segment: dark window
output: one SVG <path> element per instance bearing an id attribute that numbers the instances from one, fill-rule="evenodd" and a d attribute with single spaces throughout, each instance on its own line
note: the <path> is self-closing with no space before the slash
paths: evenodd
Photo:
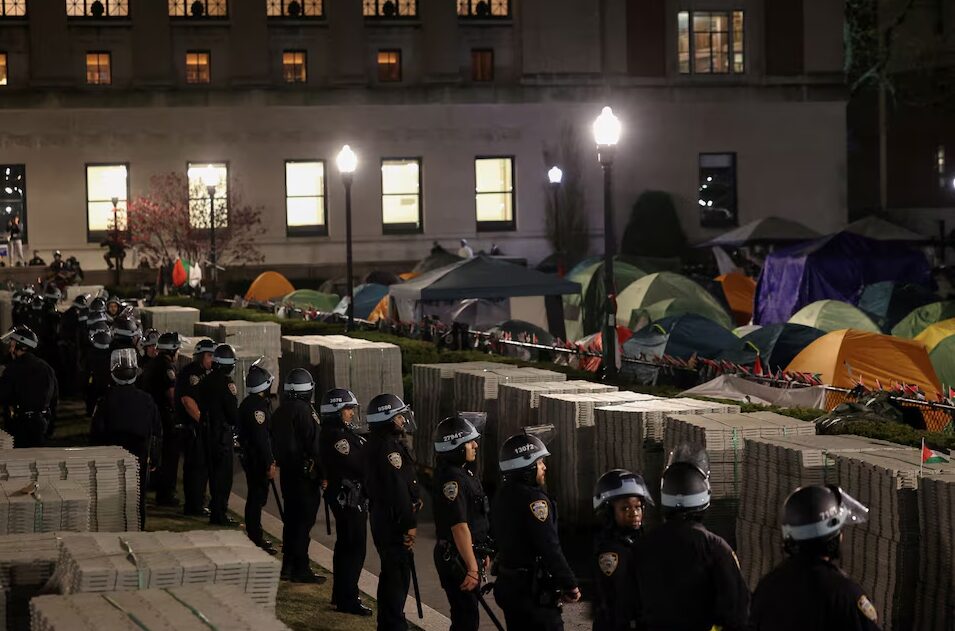
<path id="1" fill-rule="evenodd" d="M 286 83 L 305 83 L 307 80 L 307 55 L 305 51 L 284 51 L 282 60 L 283 66 L 283 78 Z"/>
<path id="2" fill-rule="evenodd" d="M 417 17 L 417 0 L 363 0 L 363 14 L 367 17 L 400 18 L 413 17 Z"/>
<path id="3" fill-rule="evenodd" d="M 23 242 L 28 242 L 27 228 L 26 182 L 25 173 L 25 165 L 19 164 L 0 165 L 0 218 L 0 233 L 5 230 L 13 216 L 19 216 L 21 225 L 21 237 Z"/>
<path id="4" fill-rule="evenodd" d="M 86 71 L 87 83 L 91 85 L 107 85 L 111 84 L 111 56 L 109 52 L 88 52 L 86 55 Z"/>
<path id="5" fill-rule="evenodd" d="M 0 17 L 26 17 L 26 0 L 0 0 Z"/>
<path id="6" fill-rule="evenodd" d="M 736 153 L 705 153 L 699 155 L 699 181 L 698 202 L 701 214 L 701 227 L 725 227 L 738 225 L 737 203 Z"/>
<path id="7" fill-rule="evenodd" d="M 382 159 L 381 166 L 382 208 L 383 234 L 410 233 L 418 233 L 422 231 L 421 176 L 421 160 L 417 158 Z"/>
<path id="8" fill-rule="evenodd" d="M 323 0 L 267 0 L 267 16 L 271 18 L 278 17 L 305 18 L 315 18 L 323 16 Z"/>
<path id="9" fill-rule="evenodd" d="M 90 17 L 99 18 L 122 17 L 128 17 L 129 13 L 129 5 L 128 0 L 66 0 L 66 11 L 68 17 Z"/>
<path id="10" fill-rule="evenodd" d="M 459 17 L 493 18 L 505 18 L 510 16 L 510 0 L 457 0 L 457 12 Z"/>
<path id="11" fill-rule="evenodd" d="M 678 58 L 679 72 L 683 74 L 740 74 L 745 72 L 744 41 L 744 11 L 711 12 L 699 11 L 694 12 L 682 11 L 678 13 Z"/>
<path id="12" fill-rule="evenodd" d="M 471 75 L 472 81 L 479 82 L 488 82 L 493 81 L 494 75 L 494 55 L 493 50 L 485 49 L 476 49 L 471 51 L 471 59 L 472 71 Z"/>
<path id="13" fill-rule="evenodd" d="M 228 0 L 168 0 L 168 14 L 172 17 L 228 17 Z"/>
<path id="14" fill-rule="evenodd" d="M 401 68 L 401 50 L 383 50 L 378 52 L 377 58 L 378 74 L 378 80 L 381 82 L 400 82 L 402 77 Z"/>
<path id="15" fill-rule="evenodd" d="M 512 157 L 481 157 L 475 159 L 476 222 L 478 231 L 515 230 L 514 169 Z"/>
<path id="16" fill-rule="evenodd" d="M 186 54 L 186 82 L 190 84 L 207 84 L 211 83 L 211 53 L 202 51 L 188 51 Z"/>

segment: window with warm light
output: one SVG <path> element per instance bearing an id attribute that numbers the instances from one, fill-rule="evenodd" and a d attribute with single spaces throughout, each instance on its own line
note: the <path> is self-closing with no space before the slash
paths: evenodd
<path id="1" fill-rule="evenodd" d="M 307 53 L 304 51 L 284 51 L 282 59 L 283 71 L 283 78 L 286 83 L 306 83 L 307 79 Z"/>
<path id="2" fill-rule="evenodd" d="M 26 16 L 26 4 L 27 0 L 0 0 L 0 18 L 9 17 L 13 18 Z"/>
<path id="3" fill-rule="evenodd" d="M 190 17 L 194 18 L 213 17 L 228 17 L 228 0 L 168 0 L 168 15 L 172 17 Z"/>
<path id="4" fill-rule="evenodd" d="M 109 52 L 88 52 L 86 55 L 86 72 L 87 84 L 94 85 L 107 85 L 111 84 L 111 56 Z"/>
<path id="5" fill-rule="evenodd" d="M 488 82 L 493 81 L 494 75 L 494 57 L 493 50 L 487 49 L 475 49 L 471 51 L 471 77 L 473 82 Z"/>
<path id="6" fill-rule="evenodd" d="M 25 164 L 0 164 L 0 230 L 5 230 L 11 219 L 15 216 L 19 216 L 21 225 L 21 238 L 24 243 L 28 241 L 26 224 L 27 223 L 26 187 Z"/>
<path id="7" fill-rule="evenodd" d="M 476 218 L 478 231 L 515 230 L 514 203 L 514 177 L 512 157 L 484 157 L 475 159 Z"/>
<path id="8" fill-rule="evenodd" d="M 285 161 L 287 228 L 288 236 L 328 235 L 326 218 L 325 169 L 324 161 Z"/>
<path id="9" fill-rule="evenodd" d="M 743 11 L 725 11 L 721 12 L 705 11 L 680 11 L 678 15 L 678 58 L 679 72 L 683 74 L 741 74 L 745 72 L 745 32 Z"/>
<path id="10" fill-rule="evenodd" d="M 737 194 L 736 153 L 704 153 L 699 155 L 699 177 L 698 200 L 701 216 L 701 227 L 728 227 L 737 225 Z"/>
<path id="11" fill-rule="evenodd" d="M 401 50 L 380 50 L 377 55 L 378 77 L 379 82 L 400 82 L 402 74 L 401 71 Z"/>
<path id="12" fill-rule="evenodd" d="M 417 17 L 417 0 L 363 0 L 363 16 L 368 17 L 395 18 Z"/>
<path id="13" fill-rule="evenodd" d="M 7 54 L 0 51 L 0 86 L 5 86 L 8 82 L 8 69 Z"/>
<path id="14" fill-rule="evenodd" d="M 203 180 L 204 171 L 211 167 L 217 174 L 218 180 L 213 197 L 213 205 L 215 209 L 215 221 L 216 229 L 228 227 L 228 164 L 223 162 L 213 163 L 194 163 L 190 162 L 187 166 L 190 224 L 196 228 L 210 228 L 210 198 L 207 186 Z"/>
<path id="15" fill-rule="evenodd" d="M 186 82 L 190 84 L 207 84 L 211 83 L 211 53 L 202 51 L 190 51 L 186 53 L 185 67 L 186 73 Z"/>
<path id="16" fill-rule="evenodd" d="M 267 0 L 267 16 L 270 18 L 287 17 L 292 18 L 314 18 L 323 17 L 324 4 L 322 0 Z"/>
<path id="17" fill-rule="evenodd" d="M 382 220 L 384 233 L 417 233 L 422 231 L 421 196 L 421 160 L 413 158 L 402 158 L 400 159 L 383 159 L 381 164 L 382 202 Z"/>
<path id="18" fill-rule="evenodd" d="M 510 0 L 457 0 L 457 14 L 461 17 L 490 18 L 505 18 L 510 16 Z"/>
<path id="19" fill-rule="evenodd" d="M 108 232 L 115 230 L 113 198 L 117 199 L 115 218 L 120 230 L 127 230 L 126 215 L 127 202 L 129 194 L 128 165 L 118 163 L 114 164 L 86 164 L 87 217 L 88 241 L 95 242 L 102 239 Z"/>
<path id="20" fill-rule="evenodd" d="M 66 12 L 68 17 L 84 17 L 103 18 L 128 17 L 129 13 L 129 4 L 128 0 L 66 0 Z"/>

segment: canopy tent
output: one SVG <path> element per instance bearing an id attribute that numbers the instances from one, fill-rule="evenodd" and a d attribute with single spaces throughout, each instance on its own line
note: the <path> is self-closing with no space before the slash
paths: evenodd
<path id="1" fill-rule="evenodd" d="M 245 295 L 245 300 L 265 302 L 285 296 L 295 290 L 291 283 L 282 274 L 272 271 L 267 271 L 258 275 L 249 287 Z"/>
<path id="2" fill-rule="evenodd" d="M 780 249 L 768 255 L 758 282 L 754 323 L 765 324 L 785 322 L 796 312 L 807 305 L 820 300 L 833 299 L 853 304 L 857 303 L 865 286 L 887 280 L 913 283 L 927 287 L 933 286 L 930 268 L 922 252 L 896 244 L 871 239 L 851 233 L 842 232 L 806 243 Z"/>
<path id="3" fill-rule="evenodd" d="M 372 312 L 378 307 L 379 303 L 388 293 L 388 287 L 386 286 L 373 283 L 368 283 L 357 286 L 354 290 L 354 298 L 355 304 L 353 314 L 355 318 L 368 319 Z M 344 296 L 333 311 L 342 315 L 347 313 L 348 297 Z"/>
<path id="4" fill-rule="evenodd" d="M 451 322 L 467 323 L 471 328 L 483 328 L 507 320 L 509 316 L 509 306 L 507 300 L 467 299 L 458 303 L 451 313 Z"/>
<path id="5" fill-rule="evenodd" d="M 604 263 L 602 257 L 592 257 L 582 261 L 572 268 L 565 276 L 567 280 L 580 283 L 582 289 L 578 295 L 564 295 L 564 306 L 565 324 L 568 339 L 575 340 L 599 330 L 603 312 L 605 308 L 604 302 L 606 297 Z M 628 261 L 619 257 L 614 258 L 614 284 L 618 294 L 625 288 L 638 279 L 646 275 L 645 271 Z"/>
<path id="6" fill-rule="evenodd" d="M 440 246 L 436 245 L 428 256 L 423 259 L 416 264 L 412 271 L 417 276 L 444 267 L 463 260 L 462 258 Z"/>
<path id="7" fill-rule="evenodd" d="M 712 247 L 716 246 L 737 247 L 749 245 L 780 243 L 789 243 L 819 238 L 820 234 L 796 221 L 778 217 L 764 217 L 751 222 L 702 243 L 697 247 Z"/>
<path id="8" fill-rule="evenodd" d="M 282 298 L 282 302 L 300 309 L 314 309 L 318 311 L 331 312 L 340 301 L 339 295 L 325 293 L 309 289 L 301 289 L 289 293 Z"/>
<path id="9" fill-rule="evenodd" d="M 670 317 L 682 314 L 696 314 L 707 318 L 727 329 L 732 326 L 731 319 L 719 302 L 702 287 L 687 277 L 671 272 L 660 272 L 647 275 L 634 282 L 617 296 L 617 321 L 621 323 L 630 323 L 633 318 L 640 316 L 639 311 L 645 311 L 652 319 L 654 315 Z"/>
<path id="10" fill-rule="evenodd" d="M 768 325 L 750 333 L 742 338 L 746 355 L 741 362 L 734 357 L 723 357 L 736 363 L 747 364 L 753 363 L 758 355 L 764 368 L 774 372 L 784 368 L 805 348 L 817 339 L 825 335 L 825 331 L 799 324 L 786 323 L 782 324 Z"/>
<path id="11" fill-rule="evenodd" d="M 736 325 L 744 325 L 752 320 L 756 288 L 756 281 L 741 273 L 733 272 L 718 276 L 716 280 L 720 282 L 726 301 L 730 309 Z"/>
<path id="12" fill-rule="evenodd" d="M 860 380 L 868 387 L 875 387 L 877 382 L 888 388 L 895 384 L 917 385 L 932 401 L 940 390 L 940 383 L 924 346 L 920 343 L 886 335 L 844 329 L 832 332 L 818 339 L 798 354 L 788 366 L 787 371 L 820 374 L 825 383 L 833 386 L 851 388 L 859 384 Z"/>
<path id="13" fill-rule="evenodd" d="M 892 335 L 899 337 L 913 339 L 931 325 L 950 318 L 955 318 L 955 301 L 940 301 L 924 305 L 915 309 L 899 322 L 892 330 Z"/>
<path id="14" fill-rule="evenodd" d="M 852 329 L 875 333 L 881 332 L 878 326 L 862 311 L 850 304 L 836 300 L 820 300 L 804 307 L 789 319 L 789 323 L 802 325 L 815 328 L 827 332 L 843 329 Z"/>
<path id="15" fill-rule="evenodd" d="M 877 240 L 916 243 L 921 243 L 930 241 L 929 237 L 889 222 L 874 215 L 870 215 L 847 225 L 842 231 Z"/>
<path id="16" fill-rule="evenodd" d="M 917 308 L 937 300 L 937 296 L 931 291 L 923 286 L 900 282 L 884 281 L 868 285 L 864 288 L 858 303 L 858 307 L 870 316 L 875 323 L 884 331 L 888 332 L 907 315 Z"/>

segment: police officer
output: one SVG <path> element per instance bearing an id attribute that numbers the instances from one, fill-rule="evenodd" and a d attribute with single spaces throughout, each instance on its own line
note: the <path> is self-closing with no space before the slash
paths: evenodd
<path id="1" fill-rule="evenodd" d="M 113 319 L 112 324 L 113 342 L 111 348 L 113 350 L 128 348 L 137 349 L 141 338 L 141 330 L 139 322 L 129 313 L 123 312 Z"/>
<path id="2" fill-rule="evenodd" d="M 89 337 L 87 356 L 87 375 L 85 393 L 87 415 L 91 417 L 95 408 L 96 403 L 106 392 L 112 383 L 110 372 L 110 348 L 112 341 L 112 336 L 109 330 L 103 329 L 93 330 Z"/>
<path id="3" fill-rule="evenodd" d="M 622 469 L 614 469 L 602 475 L 596 483 L 593 496 L 593 502 L 599 529 L 595 542 L 595 564 L 594 631 L 626 631 L 637 628 L 638 613 L 633 597 L 637 590 L 633 573 L 634 547 L 641 533 L 644 513 L 648 506 L 654 505 L 646 484 L 641 476 Z"/>
<path id="4" fill-rule="evenodd" d="M 714 625 L 726 631 L 735 631 L 747 628 L 749 593 L 733 551 L 723 539 L 707 530 L 701 522 L 710 503 L 709 466 L 705 451 L 682 445 L 675 450 L 663 475 L 661 486 L 661 500 L 665 522 L 641 537 L 634 554 L 640 609 L 641 625 L 650 629 L 667 628 L 708 629 Z"/>
<path id="5" fill-rule="evenodd" d="M 401 438 L 414 430 L 414 418 L 409 406 L 394 394 L 379 394 L 368 403 L 366 418 L 371 432 L 366 447 L 366 478 L 369 498 L 372 537 L 380 558 L 380 572 L 377 593 L 378 611 L 377 626 L 380 631 L 407 630 L 404 607 L 410 583 L 413 546 L 417 535 L 417 513 L 423 505 L 415 471 L 415 464 Z"/>
<path id="6" fill-rule="evenodd" d="M 451 611 L 452 629 L 456 631 L 476 631 L 479 626 L 479 591 L 490 553 L 489 506 L 481 482 L 474 472 L 480 434 L 473 424 L 459 415 L 440 421 L 435 431 L 434 446 L 437 463 L 433 489 L 434 515 L 437 541 L 434 550 L 434 559 L 441 585 L 446 593 Z"/>
<path id="7" fill-rule="evenodd" d="M 13 435 L 15 448 L 42 447 L 51 430 L 58 398 L 58 386 L 55 374 L 49 365 L 34 354 L 38 346 L 37 335 L 26 326 L 17 326 L 4 337 L 8 344 L 8 350 L 13 359 L 0 377 L 0 404 L 6 406 L 8 411 L 7 431 Z"/>
<path id="8" fill-rule="evenodd" d="M 269 481 L 274 479 L 277 470 L 272 451 L 270 434 L 271 422 L 271 388 L 274 378 L 268 371 L 256 362 L 249 369 L 245 382 L 247 395 L 239 407 L 238 414 L 239 423 L 238 438 L 241 449 L 241 461 L 246 475 L 247 491 L 244 518 L 247 535 L 252 542 L 270 554 L 278 554 L 271 542 L 263 537 L 261 521 L 262 509 L 268 500 Z"/>
<path id="9" fill-rule="evenodd" d="M 193 353 L 193 361 L 178 372 L 175 390 L 177 416 L 183 428 L 183 470 L 184 514 L 188 516 L 201 516 L 205 514 L 205 495 L 208 477 L 203 420 L 199 405 L 199 386 L 211 370 L 215 343 L 207 338 L 196 342 Z"/>
<path id="10" fill-rule="evenodd" d="M 359 404 L 354 394 L 348 389 L 332 389 L 325 393 L 320 404 L 321 430 L 319 436 L 320 455 L 328 480 L 324 495 L 326 505 L 335 515 L 336 538 L 333 557 L 333 576 L 332 603 L 339 612 L 363 616 L 370 616 L 373 611 L 361 603 L 358 588 L 358 581 L 366 553 L 368 504 L 365 483 L 365 469 L 364 450 L 366 442 L 356 431 L 359 426 Z"/>
<path id="11" fill-rule="evenodd" d="M 87 316 L 85 312 L 88 295 L 82 294 L 75 297 L 71 305 L 63 314 L 60 320 L 57 338 L 60 352 L 60 360 L 66 377 L 60 380 L 61 387 L 65 394 L 74 394 L 77 388 L 78 346 L 79 327 L 82 323 L 84 327 Z"/>
<path id="12" fill-rule="evenodd" d="M 143 333 L 140 344 L 142 352 L 140 359 L 140 368 L 145 371 L 149 363 L 159 355 L 158 343 L 159 343 L 160 334 L 155 328 L 151 328 Z"/>
<path id="13" fill-rule="evenodd" d="M 158 337 L 155 347 L 158 353 L 153 361 L 147 364 L 141 373 L 140 382 L 141 388 L 151 395 L 157 407 L 162 424 L 162 464 L 157 473 L 155 486 L 156 492 L 156 503 L 160 506 L 179 506 L 176 491 L 180 454 L 182 448 L 181 425 L 175 415 L 175 386 L 177 379 L 177 368 L 176 359 L 182 343 L 177 332 L 167 332 Z"/>
<path id="14" fill-rule="evenodd" d="M 284 501 L 283 552 L 282 577 L 297 583 L 324 583 L 327 577 L 316 575 L 310 570 L 308 552 L 311 530 L 316 520 L 324 478 L 319 447 L 319 418 L 311 403 L 315 385 L 310 373 L 306 369 L 297 368 L 289 372 L 284 383 L 284 399 L 272 417 L 272 439 L 273 453 L 280 471 L 280 482 Z"/>
<path id="15" fill-rule="evenodd" d="M 40 328 L 37 332 L 40 342 L 40 355 L 54 370 L 58 377 L 58 381 L 62 381 L 65 376 L 60 364 L 60 350 L 58 340 L 58 336 L 61 314 L 57 309 L 57 305 L 63 294 L 54 283 L 48 283 L 44 291 L 42 302 L 42 307 L 39 319 Z"/>
<path id="16" fill-rule="evenodd" d="M 237 388 L 231 376 L 236 364 L 235 350 L 228 344 L 218 344 L 214 349 L 212 370 L 199 387 L 199 406 L 202 412 L 202 422 L 205 432 L 210 501 L 210 524 L 224 526 L 236 524 L 228 515 L 228 499 L 232 489 L 235 435 L 238 427 L 238 411 Z"/>
<path id="17" fill-rule="evenodd" d="M 812 629 L 822 631 L 876 631 L 880 628 L 875 607 L 860 587 L 835 564 L 840 554 L 843 527 L 867 521 L 868 509 L 836 485 L 802 487 L 793 492 L 784 503 L 782 519 L 783 546 L 788 558 L 761 580 L 753 596 L 751 626 L 756 631 L 782 631 Z"/>
<path id="18" fill-rule="evenodd" d="M 93 445 L 118 445 L 135 455 L 139 461 L 140 496 L 139 508 L 140 530 L 145 526 L 145 494 L 150 474 L 160 462 L 160 447 L 163 429 L 158 408 L 152 397 L 135 386 L 139 374 L 134 350 L 128 348 L 126 352 L 118 351 L 111 357 L 110 373 L 114 384 L 97 403 L 91 422 L 90 440 Z"/>
<path id="19" fill-rule="evenodd" d="M 498 576 L 494 590 L 495 600 L 504 612 L 508 629 L 561 630 L 563 626 L 560 607 L 562 602 L 576 602 L 581 598 L 578 583 L 562 552 L 558 536 L 556 506 L 545 490 L 546 466 L 543 459 L 551 454 L 537 436 L 518 434 L 507 439 L 501 447 L 499 462 L 503 483 L 495 498 L 492 514 L 496 516 L 491 525 L 498 548 Z"/>

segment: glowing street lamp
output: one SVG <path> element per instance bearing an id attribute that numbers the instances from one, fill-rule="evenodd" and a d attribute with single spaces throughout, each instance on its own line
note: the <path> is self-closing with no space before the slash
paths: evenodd
<path id="1" fill-rule="evenodd" d="M 346 330 L 350 331 L 354 329 L 354 301 L 353 270 L 352 235 L 351 206 L 351 187 L 354 173 L 357 167 L 358 159 L 354 151 L 347 144 L 342 147 L 336 158 L 336 163 L 341 175 L 345 190 L 346 222 L 346 265 L 348 305 L 347 310 L 347 326 Z"/>
<path id="2" fill-rule="evenodd" d="M 564 276 L 562 250 L 562 243 L 560 229 L 559 191 L 562 180 L 562 172 L 560 168 L 555 165 L 548 170 L 547 174 L 551 189 L 554 212 L 556 264 L 558 275 Z"/>
<path id="3" fill-rule="evenodd" d="M 593 135 L 597 148 L 598 160 L 602 167 L 604 183 L 604 230 L 605 240 L 604 265 L 606 294 L 605 305 L 605 316 L 602 339 L 603 351 L 604 378 L 610 380 L 617 376 L 616 355 L 616 295 L 614 277 L 613 260 L 615 245 L 613 226 L 612 182 L 612 165 L 616 146 L 621 136 L 622 126 L 610 107 L 604 107 L 593 123 Z"/>

